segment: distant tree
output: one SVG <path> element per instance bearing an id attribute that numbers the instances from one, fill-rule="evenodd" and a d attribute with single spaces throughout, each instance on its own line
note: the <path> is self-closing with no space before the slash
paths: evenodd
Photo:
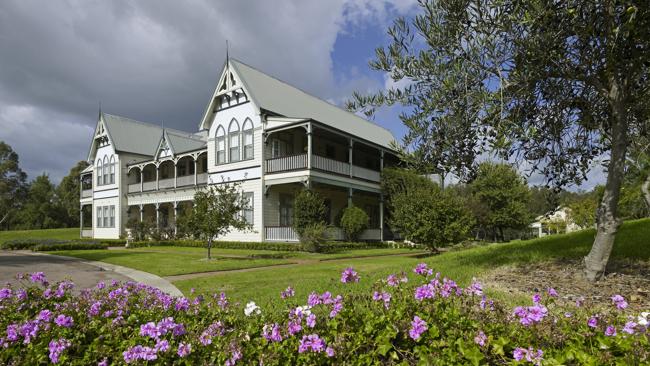
<path id="1" fill-rule="evenodd" d="M 248 201 L 242 194 L 239 183 L 221 183 L 196 192 L 193 203 L 193 208 L 189 217 L 189 221 L 190 231 L 196 233 L 203 239 L 207 241 L 207 257 L 211 260 L 211 251 L 213 240 L 229 233 L 234 229 L 239 230 L 249 230 L 253 228 L 246 220 L 243 214 L 244 210 L 249 207 Z"/>
<path id="2" fill-rule="evenodd" d="M 378 48 L 370 67 L 389 76 L 396 83 L 390 90 L 366 96 L 355 94 L 348 108 L 373 114 L 375 107 L 402 103 L 406 111 L 400 117 L 408 129 L 401 146 L 424 167 L 454 173 L 463 179 L 472 177 L 478 154 L 495 151 L 505 159 L 525 161 L 532 171 L 542 173 L 552 185 L 560 187 L 583 181 L 596 158 L 606 155 L 605 166 L 607 173 L 604 194 L 598 209 L 598 229 L 590 253 L 584 258 L 586 278 L 596 281 L 603 276 L 620 223 L 618 205 L 628 146 L 645 131 L 650 114 L 649 94 L 650 86 L 650 8 L 647 1 L 636 0 L 626 1 L 584 0 L 569 1 L 469 0 L 421 0 L 421 12 L 411 20 L 399 17 L 387 31 L 392 41 L 387 48 Z"/>
<path id="3" fill-rule="evenodd" d="M 26 202 L 18 213 L 19 227 L 26 229 L 48 229 L 61 227 L 65 214 L 62 208 L 56 203 L 55 187 L 50 181 L 46 174 L 42 174 L 32 181 L 29 186 Z"/>
<path id="4" fill-rule="evenodd" d="M 482 223 L 492 230 L 493 234 L 504 240 L 504 229 L 519 230 L 527 228 L 533 219 L 528 207 L 530 203 L 530 191 L 525 181 L 513 167 L 505 164 L 497 164 L 489 162 L 485 162 L 480 164 L 475 178 L 470 185 L 473 196 L 481 205 L 487 209 Z"/>
<path id="5" fill-rule="evenodd" d="M 18 154 L 14 152 L 11 146 L 0 140 L 0 227 L 8 227 L 8 224 L 11 220 L 11 216 L 17 212 L 23 203 L 26 195 L 26 190 L 27 186 L 26 182 L 27 176 L 21 169 L 19 165 L 19 159 Z"/>
<path id="6" fill-rule="evenodd" d="M 80 187 L 80 174 L 89 164 L 85 161 L 79 161 L 60 182 L 56 189 L 57 202 L 63 209 L 66 215 L 63 220 L 63 223 L 68 227 L 74 227 L 79 226 L 79 216 L 80 207 L 79 203 Z"/>
<path id="7" fill-rule="evenodd" d="M 599 196 L 599 192 L 602 192 L 602 187 L 598 187 L 593 191 L 585 195 L 581 198 L 570 203 L 566 206 L 569 210 L 569 219 L 577 225 L 583 228 L 589 228 L 594 226 L 596 222 L 596 211 L 598 204 Z"/>

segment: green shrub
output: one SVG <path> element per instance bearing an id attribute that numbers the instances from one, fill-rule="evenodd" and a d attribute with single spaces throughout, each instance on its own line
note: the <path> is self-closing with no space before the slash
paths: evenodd
<path id="1" fill-rule="evenodd" d="M 303 232 L 309 227 L 315 224 L 325 223 L 326 208 L 324 200 L 318 193 L 308 190 L 303 190 L 295 197 L 294 202 L 293 224 L 293 228 L 300 238 L 303 236 Z"/>
<path id="2" fill-rule="evenodd" d="M 264 250 L 283 251 L 300 251 L 301 249 L 300 244 L 292 243 L 255 242 L 241 242 L 219 241 L 214 241 L 214 248 L 233 249 Z M 206 248 L 206 241 L 188 240 L 162 240 L 160 241 L 142 241 L 129 243 L 129 248 L 153 247 L 160 246 L 192 247 L 197 248 Z"/>
<path id="3" fill-rule="evenodd" d="M 351 206 L 343 210 L 344 211 L 340 221 L 340 224 L 344 231 L 348 240 L 352 241 L 356 241 L 358 237 L 364 230 L 368 228 L 369 222 L 369 218 L 366 212 L 360 208 L 355 206 Z"/>
<path id="4" fill-rule="evenodd" d="M 0 244 L 0 248 L 7 250 L 25 250 L 30 249 L 37 245 L 44 244 L 46 245 L 51 244 L 60 244 L 69 242 L 65 240 L 53 239 L 31 239 L 17 239 L 8 241 Z"/>
<path id="5" fill-rule="evenodd" d="M 152 232 L 155 226 L 153 222 L 145 220 L 141 221 L 135 218 L 132 218 L 127 221 L 126 225 L 125 225 L 127 229 L 130 229 L 132 238 L 137 241 L 145 240 L 152 235 Z"/>
<path id="6" fill-rule="evenodd" d="M 86 242 L 80 241 L 71 241 L 63 243 L 56 243 L 44 244 L 44 243 L 36 245 L 31 248 L 32 251 L 53 251 L 76 250 L 107 249 L 110 244 L 91 241 Z"/>
<path id="7" fill-rule="evenodd" d="M 320 252 L 322 246 L 326 240 L 326 233 L 327 227 L 322 223 L 314 223 L 309 225 L 304 229 L 300 238 L 303 251 L 314 253 Z"/>

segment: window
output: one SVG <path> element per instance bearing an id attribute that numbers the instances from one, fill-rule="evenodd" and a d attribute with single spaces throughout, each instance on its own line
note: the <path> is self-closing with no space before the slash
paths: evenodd
<path id="1" fill-rule="evenodd" d="M 103 227 L 109 227 L 109 210 L 108 206 L 103 206 Z"/>
<path id="2" fill-rule="evenodd" d="M 110 184 L 114 184 L 115 182 L 115 169 L 116 161 L 115 163 L 115 158 L 112 154 L 110 161 Z"/>
<path id="3" fill-rule="evenodd" d="M 96 167 L 97 181 L 96 185 L 102 185 L 102 162 L 100 158 L 99 160 L 98 158 Z"/>
<path id="4" fill-rule="evenodd" d="M 96 218 L 97 222 L 96 226 L 99 228 L 103 227 L 102 226 L 102 207 L 97 207 L 97 213 Z"/>
<path id="5" fill-rule="evenodd" d="M 238 122 L 234 118 L 230 124 L 228 133 L 229 141 L 229 162 L 236 162 L 241 160 L 240 155 L 240 130 Z"/>
<path id="6" fill-rule="evenodd" d="M 216 133 L 215 147 L 216 153 L 216 164 L 222 164 L 226 163 L 226 138 L 224 130 L 222 126 L 219 126 Z"/>
<path id="7" fill-rule="evenodd" d="M 280 194 L 280 226 L 292 226 L 293 222 L 293 196 L 288 194 Z"/>
<path id="8" fill-rule="evenodd" d="M 108 183 L 109 175 L 108 177 L 109 169 L 109 164 L 108 157 L 106 156 L 104 156 L 103 163 L 103 175 L 102 184 L 106 185 Z"/>
<path id="9" fill-rule="evenodd" d="M 253 159 L 254 155 L 253 142 L 253 125 L 251 119 L 246 119 L 243 126 L 243 144 L 244 160 Z"/>
<path id="10" fill-rule="evenodd" d="M 109 224 L 111 228 L 115 227 L 115 207 L 116 206 L 112 205 L 110 207 L 110 222 Z"/>
<path id="11" fill-rule="evenodd" d="M 253 199 L 254 197 L 254 193 L 252 192 L 245 192 L 243 195 L 244 199 L 247 203 L 247 207 L 243 210 L 243 217 L 246 221 L 248 224 L 253 225 L 254 221 L 254 203 Z"/>

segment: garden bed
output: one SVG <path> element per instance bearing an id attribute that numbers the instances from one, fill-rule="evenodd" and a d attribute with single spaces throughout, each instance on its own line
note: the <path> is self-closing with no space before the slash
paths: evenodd
<path id="1" fill-rule="evenodd" d="M 628 259 L 611 259 L 606 276 L 603 280 L 593 283 L 586 280 L 583 274 L 581 259 L 559 259 L 557 260 L 500 267 L 482 278 L 488 286 L 512 294 L 527 294 L 533 292 L 545 292 L 551 287 L 561 294 L 560 300 L 566 302 L 574 302 L 578 299 L 583 298 L 585 302 L 595 306 L 601 306 L 608 307 L 611 303 L 611 297 L 617 294 L 624 296 L 628 301 L 631 308 L 644 311 L 650 310 L 650 263 L 641 261 L 635 261 Z"/>

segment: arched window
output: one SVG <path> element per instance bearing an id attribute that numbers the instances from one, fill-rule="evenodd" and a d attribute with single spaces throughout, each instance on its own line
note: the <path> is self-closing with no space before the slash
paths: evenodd
<path id="1" fill-rule="evenodd" d="M 115 166 L 116 164 L 114 155 L 112 155 L 110 159 L 110 184 L 114 184 L 115 182 Z"/>
<path id="2" fill-rule="evenodd" d="M 247 118 L 243 125 L 242 131 L 243 137 L 243 150 L 244 160 L 253 159 L 254 155 L 253 140 L 253 125 L 251 120 Z"/>
<path id="3" fill-rule="evenodd" d="M 216 133 L 215 145 L 216 155 L 216 164 L 222 164 L 226 163 L 226 139 L 225 132 L 222 126 L 219 126 Z"/>
<path id="4" fill-rule="evenodd" d="M 228 133 L 229 147 L 229 162 L 236 162 L 241 160 L 240 153 L 240 130 L 238 122 L 234 118 L 230 124 Z"/>
<path id="5" fill-rule="evenodd" d="M 109 163 L 108 156 L 104 156 L 103 163 L 103 181 L 102 179 L 103 184 L 108 184 L 109 182 Z"/>
<path id="6" fill-rule="evenodd" d="M 102 175 L 102 163 L 101 159 L 98 159 L 96 165 L 96 174 L 97 180 L 96 185 L 98 186 L 103 184 Z"/>

